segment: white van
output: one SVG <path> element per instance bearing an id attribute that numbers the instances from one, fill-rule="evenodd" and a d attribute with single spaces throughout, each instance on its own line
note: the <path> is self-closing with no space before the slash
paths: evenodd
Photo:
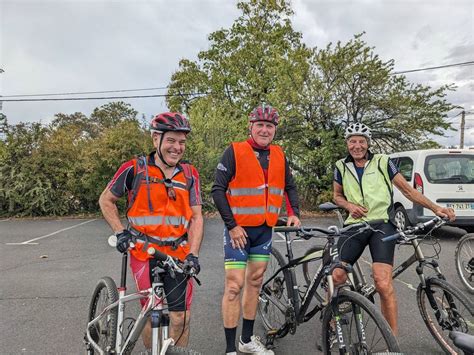
<path id="1" fill-rule="evenodd" d="M 394 160 L 404 178 L 415 188 L 432 201 L 442 206 L 452 207 L 456 213 L 456 221 L 451 224 L 453 225 L 470 229 L 474 227 L 474 150 L 460 149 L 432 149 L 401 152 L 392 154 L 389 157 Z M 394 192 L 394 198 L 395 220 L 400 227 L 425 221 L 434 216 L 433 212 L 419 205 L 415 205 L 409 200 L 395 187 Z"/>

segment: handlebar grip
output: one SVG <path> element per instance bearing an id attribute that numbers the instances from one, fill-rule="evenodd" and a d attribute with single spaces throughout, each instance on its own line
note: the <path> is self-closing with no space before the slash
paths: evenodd
<path id="1" fill-rule="evenodd" d="M 116 247 L 117 243 L 117 239 L 116 235 L 112 235 L 110 236 L 109 236 L 108 240 L 108 244 L 112 247 Z"/>
<path id="2" fill-rule="evenodd" d="M 390 236 L 385 237 L 381 239 L 383 241 L 381 242 L 386 242 L 398 239 L 401 235 L 400 231 L 399 233 L 394 234 Z"/>
<path id="3" fill-rule="evenodd" d="M 159 251 L 152 247 L 150 247 L 147 249 L 147 253 L 155 258 L 156 260 L 165 262 L 169 256 Z"/>

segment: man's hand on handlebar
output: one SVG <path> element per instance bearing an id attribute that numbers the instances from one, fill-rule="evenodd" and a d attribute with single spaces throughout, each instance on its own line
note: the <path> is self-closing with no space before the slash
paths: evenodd
<path id="1" fill-rule="evenodd" d="M 116 234 L 117 239 L 116 248 L 120 253 L 126 253 L 130 245 L 130 242 L 133 236 L 130 231 L 129 231 L 125 229 L 123 231 Z"/>
<path id="2" fill-rule="evenodd" d="M 286 226 L 292 226 L 299 227 L 301 226 L 301 222 L 299 218 L 297 216 L 293 215 L 294 216 L 289 216 L 287 220 Z"/>
<path id="3" fill-rule="evenodd" d="M 183 271 L 186 273 L 195 275 L 199 274 L 200 270 L 200 265 L 198 257 L 191 253 L 189 253 L 186 257 L 183 266 Z"/>
<path id="4" fill-rule="evenodd" d="M 454 209 L 445 207 L 440 207 L 435 211 L 434 211 L 436 215 L 441 217 L 444 218 L 449 218 L 449 219 L 452 223 L 455 219 L 456 218 Z"/>

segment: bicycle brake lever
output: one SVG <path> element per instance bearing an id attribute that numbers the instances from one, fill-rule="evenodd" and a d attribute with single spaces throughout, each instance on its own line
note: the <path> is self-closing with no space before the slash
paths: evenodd
<path id="1" fill-rule="evenodd" d="M 198 285 L 201 286 L 201 283 L 199 279 L 194 275 L 192 276 Z"/>

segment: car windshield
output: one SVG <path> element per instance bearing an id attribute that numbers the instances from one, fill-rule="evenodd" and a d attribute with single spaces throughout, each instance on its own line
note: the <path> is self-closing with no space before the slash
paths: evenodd
<path id="1" fill-rule="evenodd" d="M 425 174 L 430 183 L 449 184 L 474 184 L 474 155 L 464 154 L 455 155 L 451 154 L 444 154 L 440 155 L 427 156 L 425 167 Z"/>

